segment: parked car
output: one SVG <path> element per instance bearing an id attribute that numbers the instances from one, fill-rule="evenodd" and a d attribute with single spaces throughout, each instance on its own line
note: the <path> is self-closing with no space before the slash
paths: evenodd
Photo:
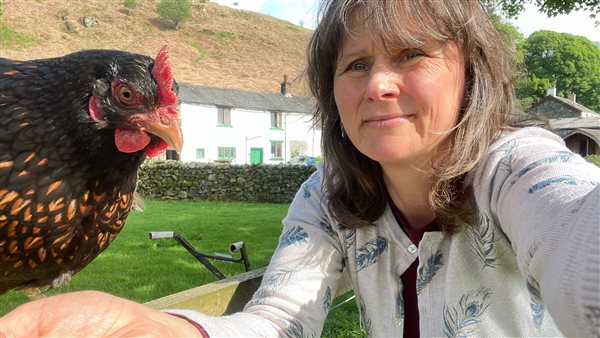
<path id="1" fill-rule="evenodd" d="M 287 163 L 294 165 L 314 165 L 316 164 L 316 160 L 314 156 L 300 155 L 294 157 Z"/>

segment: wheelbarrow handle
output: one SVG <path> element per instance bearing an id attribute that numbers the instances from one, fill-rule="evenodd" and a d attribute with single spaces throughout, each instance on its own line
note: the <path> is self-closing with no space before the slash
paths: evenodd
<path id="1" fill-rule="evenodd" d="M 242 241 L 238 241 L 240 242 L 237 242 L 230 244 L 229 249 L 230 253 L 233 253 L 244 248 L 244 242 Z"/>
<path id="2" fill-rule="evenodd" d="M 171 231 L 157 231 L 153 232 L 149 232 L 148 236 L 150 240 L 164 239 L 167 238 L 174 238 L 175 236 L 175 232 Z"/>

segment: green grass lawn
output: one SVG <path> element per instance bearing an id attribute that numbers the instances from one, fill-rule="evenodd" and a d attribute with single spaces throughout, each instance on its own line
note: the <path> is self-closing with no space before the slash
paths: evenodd
<path id="1" fill-rule="evenodd" d="M 175 231 L 182 235 L 199 251 L 211 254 L 218 252 L 228 253 L 229 244 L 239 241 L 245 242 L 252 269 L 267 266 L 277 245 L 282 226 L 281 221 L 287 212 L 288 204 L 196 201 L 159 201 L 147 200 L 145 212 L 131 212 L 122 232 L 104 252 L 81 272 L 75 275 L 67 285 L 47 292 L 48 295 L 83 290 L 98 290 L 139 302 L 145 302 L 217 280 L 212 274 L 181 246 L 171 239 L 152 241 L 147 238 L 150 231 Z M 332 312 L 325 325 L 323 337 L 355 337 L 360 335 L 356 305 L 354 301 L 350 301 Z M 0 297 L 0 316 L 28 300 L 21 292 L 12 291 Z M 228 277 L 245 271 L 243 265 L 214 261 L 210 261 Z"/>

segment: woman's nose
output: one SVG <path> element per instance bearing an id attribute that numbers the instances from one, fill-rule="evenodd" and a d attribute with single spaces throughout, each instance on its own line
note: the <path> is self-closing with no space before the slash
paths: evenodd
<path id="1" fill-rule="evenodd" d="M 366 99 L 370 101 L 383 100 L 396 99 L 400 93 L 398 79 L 396 74 L 385 66 L 376 66 L 373 67 L 369 76 L 366 91 Z"/>

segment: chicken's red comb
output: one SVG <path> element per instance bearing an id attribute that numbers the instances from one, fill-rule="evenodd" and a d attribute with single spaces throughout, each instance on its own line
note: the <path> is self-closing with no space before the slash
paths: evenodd
<path id="1" fill-rule="evenodd" d="M 178 101 L 176 93 L 172 89 L 173 82 L 172 69 L 168 62 L 167 45 L 164 45 L 158 53 L 155 59 L 155 62 L 151 72 L 154 79 L 157 82 L 161 106 L 175 106 Z"/>

